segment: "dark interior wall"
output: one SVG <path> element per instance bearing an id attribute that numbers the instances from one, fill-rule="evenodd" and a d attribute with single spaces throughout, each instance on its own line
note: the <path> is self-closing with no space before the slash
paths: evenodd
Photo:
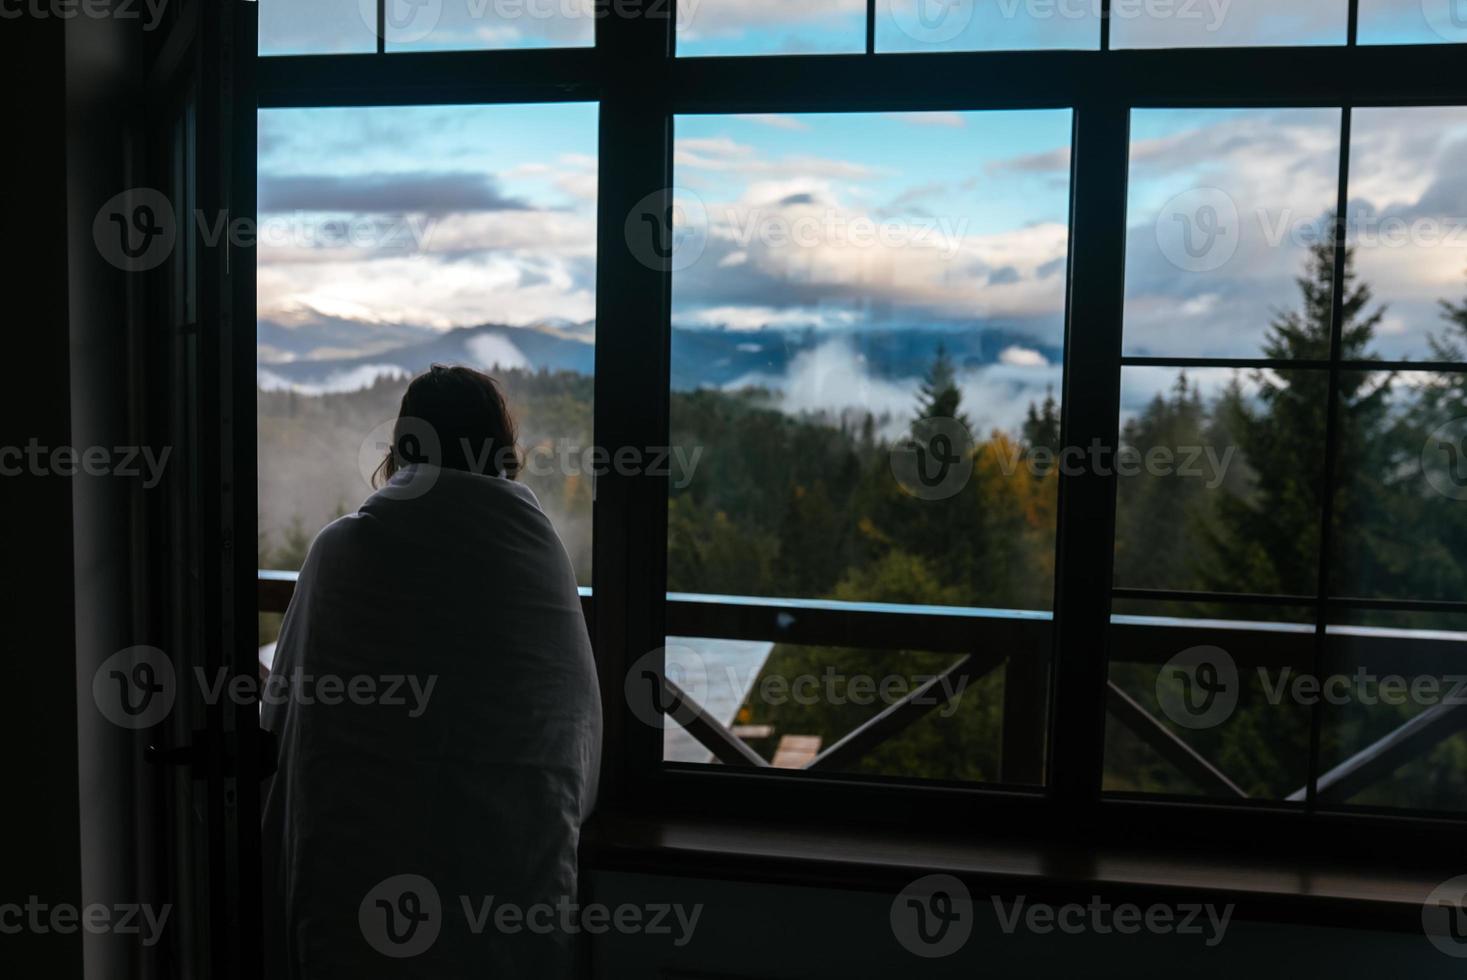
<path id="1" fill-rule="evenodd" d="M 959 949 L 941 958 L 920 958 L 899 945 L 891 925 L 892 893 L 838 890 L 593 871 L 585 876 L 588 902 L 644 909 L 681 902 L 689 919 L 698 903 L 703 905 L 689 941 L 677 947 L 678 926 L 668 936 L 612 931 L 591 940 L 594 980 L 646 977 L 667 980 L 847 980 L 854 978 L 1002 978 L 1006 980 L 1070 980 L 1074 978 L 1303 978 L 1447 980 L 1462 977 L 1462 962 L 1436 949 L 1424 934 L 1230 921 L 1218 943 L 1208 946 L 1203 935 L 1034 934 L 1003 931 L 990 897 L 975 894 L 972 933 Z M 1012 916 L 1014 896 L 1004 895 L 1004 915 Z"/>
<path id="2" fill-rule="evenodd" d="M 108 263 L 94 241 L 93 220 L 109 199 L 137 183 L 137 134 L 143 111 L 142 85 L 147 18 L 78 17 L 66 23 L 68 262 L 71 439 L 74 446 L 130 451 L 138 442 L 130 398 L 139 361 L 131 339 L 140 333 L 129 315 L 131 294 L 139 288 L 135 276 Z M 149 900 L 141 809 L 148 799 L 140 736 L 110 723 L 93 705 L 92 677 L 108 656 L 145 640 L 135 634 L 131 596 L 139 495 L 146 492 L 138 478 L 122 474 L 92 475 L 81 473 L 71 479 L 74 578 L 76 598 L 75 643 L 82 904 L 114 905 Z M 85 975 L 89 980 L 114 980 L 141 975 L 148 954 L 133 936 L 102 932 L 84 937 Z"/>
<path id="3" fill-rule="evenodd" d="M 5 773 L 7 808 L 1 894 L 4 901 L 76 903 L 80 895 L 76 695 L 77 685 L 73 629 L 72 500 L 65 479 L 32 475 L 12 457 L 5 462 L 12 472 L 0 477 L 7 554 L 0 566 L 0 593 L 6 631 Z M 62 20 L 21 17 L 0 23 L 0 71 L 4 71 L 6 96 L 0 103 L 5 149 L 0 155 L 0 266 L 6 300 L 3 322 L 9 376 L 0 389 L 0 447 L 62 446 L 70 443 L 70 385 L 68 352 L 66 155 L 62 129 L 65 112 L 65 26 Z M 21 975 L 11 964 L 23 964 L 32 976 L 81 977 L 81 936 L 28 929 L 3 937 L 1 974 Z"/>

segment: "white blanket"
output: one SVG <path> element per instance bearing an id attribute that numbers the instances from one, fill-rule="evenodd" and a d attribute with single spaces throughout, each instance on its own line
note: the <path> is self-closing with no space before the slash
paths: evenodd
<path id="1" fill-rule="evenodd" d="M 266 799 L 263 827 L 270 978 L 419 977 L 549 978 L 569 975 L 574 939 L 560 924 L 545 933 L 543 907 L 577 902 L 576 851 L 580 827 L 594 801 L 601 735 L 600 703 L 594 666 L 571 565 L 548 519 L 526 486 L 496 477 L 410 465 L 353 513 L 324 528 L 311 547 L 279 638 L 261 720 L 280 740 L 280 767 Z"/>

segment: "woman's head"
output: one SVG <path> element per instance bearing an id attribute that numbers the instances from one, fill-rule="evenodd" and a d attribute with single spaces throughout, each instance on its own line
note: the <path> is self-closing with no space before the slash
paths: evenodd
<path id="1" fill-rule="evenodd" d="M 433 463 L 446 468 L 516 478 L 520 468 L 515 423 L 499 384 L 486 374 L 468 367 L 435 365 L 411 381 L 402 398 L 391 447 L 374 474 L 373 485 L 385 484 L 403 466 L 417 462 Z"/>

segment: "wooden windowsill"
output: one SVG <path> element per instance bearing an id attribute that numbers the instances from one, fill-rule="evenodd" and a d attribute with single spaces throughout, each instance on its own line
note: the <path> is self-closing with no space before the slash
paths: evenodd
<path id="1" fill-rule="evenodd" d="M 919 875 L 940 872 L 955 874 L 979 896 L 1024 894 L 1055 902 L 1084 901 L 1097 894 L 1107 901 L 1234 903 L 1238 919 L 1419 933 L 1423 903 L 1430 891 L 1453 873 L 1447 868 L 1407 870 L 1368 863 L 1363 853 L 1355 866 L 1304 861 L 1289 863 L 1241 854 L 1144 852 L 1133 849 L 1012 841 L 994 843 L 925 832 L 920 834 L 807 827 L 770 821 L 757 824 L 681 817 L 651 818 L 600 813 L 583 831 L 582 864 L 585 869 L 896 892 Z"/>

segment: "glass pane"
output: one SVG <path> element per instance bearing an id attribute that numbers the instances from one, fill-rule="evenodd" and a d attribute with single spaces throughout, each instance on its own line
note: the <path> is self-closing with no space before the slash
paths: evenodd
<path id="1" fill-rule="evenodd" d="M 356 53 L 375 53 L 377 46 L 376 21 L 376 0 L 260 0 L 258 15 L 258 47 L 260 55 Z"/>
<path id="2" fill-rule="evenodd" d="M 1349 0 L 1293 0 L 1283 3 L 1273 0 L 1209 0 L 1165 2 L 1154 0 L 1111 0 L 1112 48 L 1133 48 L 1346 44 Z"/>
<path id="3" fill-rule="evenodd" d="M 678 117 L 675 150 L 680 191 L 673 221 L 672 443 L 702 454 L 689 480 L 673 487 L 669 513 L 669 588 L 675 591 L 929 604 L 1048 609 L 1052 591 L 1056 477 L 1033 458 L 1036 448 L 1056 448 L 1067 243 L 1069 113 L 1053 112 L 904 115 L 811 115 L 758 119 Z"/>
<path id="4" fill-rule="evenodd" d="M 1290 683 L 1311 671 L 1315 647 L 1313 610 L 1274 607 L 1265 618 L 1253 619 L 1255 612 L 1219 606 L 1203 612 L 1169 603 L 1148 603 L 1144 613 L 1113 616 L 1109 635 L 1110 685 L 1106 729 L 1104 789 L 1109 792 L 1181 795 L 1229 801 L 1288 799 L 1306 785 L 1311 721 L 1309 709 L 1289 697 Z"/>
<path id="5" fill-rule="evenodd" d="M 1316 594 L 1328 377 L 1326 371 L 1246 372 L 1127 367 L 1122 370 L 1122 450 L 1114 462 L 1118 483 L 1114 580 L 1117 587 L 1307 595 Z"/>
<path id="6" fill-rule="evenodd" d="M 386 44 L 387 51 L 454 50 L 587 46 L 594 45 L 596 0 L 419 0 L 385 0 Z"/>
<path id="7" fill-rule="evenodd" d="M 1467 425 L 1467 375 L 1418 372 L 1345 372 L 1341 372 L 1340 486 L 1335 502 L 1336 529 L 1331 563 L 1331 590 L 1335 595 L 1430 600 L 1460 600 L 1467 592 Z"/>
<path id="8" fill-rule="evenodd" d="M 267 568 L 297 569 L 316 530 L 336 516 L 355 509 L 371 492 L 369 479 L 409 378 L 436 363 L 466 364 L 487 370 L 502 382 L 517 418 L 525 464 L 521 479 L 533 489 L 561 535 L 583 586 L 589 584 L 591 472 L 592 367 L 594 356 L 596 109 L 589 104 L 543 106 L 352 108 L 264 110 L 260 113 L 258 295 L 258 420 L 260 565 Z"/>
<path id="9" fill-rule="evenodd" d="M 859 53 L 865 50 L 867 8 L 865 0 L 785 0 L 758 2 L 747 0 L 694 0 L 680 5 L 676 27 L 676 48 L 678 55 L 748 55 L 814 53 Z"/>
<path id="10" fill-rule="evenodd" d="M 1379 612 L 1355 612 L 1328 628 L 1328 681 L 1317 691 L 1309 690 L 1302 701 L 1318 700 L 1324 713 L 1321 742 L 1322 768 L 1320 803 L 1462 812 L 1467 809 L 1467 734 L 1459 719 L 1467 699 L 1467 615 L 1391 613 L 1392 625 L 1364 625 L 1384 617 Z"/>
<path id="11" fill-rule="evenodd" d="M 1317 287 L 1332 270 L 1333 211 L 1337 193 L 1340 113 L 1337 109 L 1223 110 L 1134 110 L 1129 188 L 1124 349 L 1129 355 L 1326 357 L 1318 340 L 1328 337 L 1328 295 L 1315 288 L 1301 291 L 1298 277 Z M 1266 343 L 1271 329 L 1289 314 L 1302 318 L 1312 344 L 1277 350 Z"/>
<path id="12" fill-rule="evenodd" d="M 1359 15 L 1359 39 L 1361 44 L 1397 44 L 1458 42 L 1467 41 L 1467 5 L 1460 0 L 1360 0 Z"/>
<path id="13" fill-rule="evenodd" d="M 967 659 L 959 654 L 669 637 L 666 658 L 667 675 L 761 761 L 775 768 L 808 769 L 814 772 L 973 782 L 1040 783 L 1042 768 L 1050 625 L 1037 619 L 1019 641 L 1004 637 L 1013 658 Z M 721 760 L 678 722 L 676 709 L 664 730 L 664 758 L 672 762 L 758 766 L 753 758 Z M 876 738 L 860 751 L 829 750 L 892 707 L 912 712 L 915 721 Z M 662 718 L 644 710 L 633 693 L 633 712 L 659 722 Z M 1032 758 L 1023 758 L 1023 746 L 1030 746 Z"/>
<path id="14" fill-rule="evenodd" d="M 1100 41 L 1099 3 L 1055 0 L 877 0 L 875 45 L 878 51 L 1098 49 Z"/>
<path id="15" fill-rule="evenodd" d="M 1360 108 L 1353 112 L 1350 170 L 1349 237 L 1356 269 L 1371 298 L 1371 342 L 1364 355 L 1394 359 L 1467 360 L 1462 341 L 1467 319 L 1467 198 L 1458 185 L 1467 163 L 1467 107 L 1432 107 L 1428 108 Z"/>

